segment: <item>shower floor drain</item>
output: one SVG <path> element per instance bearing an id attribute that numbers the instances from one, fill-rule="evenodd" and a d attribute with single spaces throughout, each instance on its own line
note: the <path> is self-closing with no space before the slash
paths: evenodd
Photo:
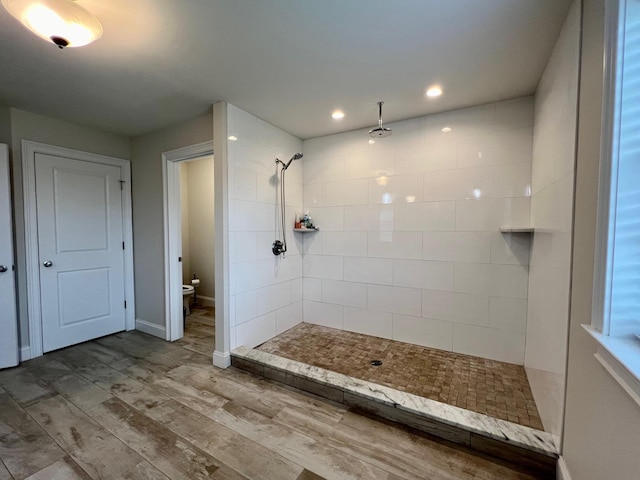
<path id="1" fill-rule="evenodd" d="M 383 362 L 380 360 L 373 360 L 369 363 L 373 366 L 381 366 Z"/>

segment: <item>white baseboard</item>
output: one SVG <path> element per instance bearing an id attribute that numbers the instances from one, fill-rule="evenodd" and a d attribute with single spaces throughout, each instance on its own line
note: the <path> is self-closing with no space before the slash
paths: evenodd
<path id="1" fill-rule="evenodd" d="M 230 352 L 224 352 L 214 351 L 213 356 L 213 365 L 219 368 L 223 368 L 223 369 L 227 368 L 231 366 L 231 357 Z"/>
<path id="2" fill-rule="evenodd" d="M 28 346 L 20 348 L 19 355 L 19 361 L 22 362 L 26 361 L 31 359 L 31 351 L 30 346 Z"/>
<path id="3" fill-rule="evenodd" d="M 564 460 L 563 456 L 558 457 L 557 468 L 557 480 L 571 480 L 571 476 L 570 476 L 568 468 L 565 461 Z"/>
<path id="4" fill-rule="evenodd" d="M 141 319 L 136 319 L 136 330 L 164 339 L 166 339 L 166 330 L 165 326 L 158 325 Z"/>
<path id="5" fill-rule="evenodd" d="M 206 296 L 198 295 L 197 296 L 198 303 L 199 303 L 205 306 L 215 307 L 215 298 Z"/>

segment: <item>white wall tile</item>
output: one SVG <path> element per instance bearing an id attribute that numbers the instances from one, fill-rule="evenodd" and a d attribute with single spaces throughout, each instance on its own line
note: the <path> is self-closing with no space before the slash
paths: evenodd
<path id="1" fill-rule="evenodd" d="M 283 307 L 291 303 L 291 287 L 290 282 L 284 282 L 264 287 L 258 290 L 258 315 L 263 315 Z"/>
<path id="2" fill-rule="evenodd" d="M 524 359 L 525 336 L 524 333 L 508 331 L 472 325 L 458 324 L 453 324 L 453 352 L 460 353 L 516 364 L 523 365 Z"/>
<path id="3" fill-rule="evenodd" d="M 231 295 L 252 290 L 269 285 L 275 281 L 275 276 L 274 272 L 275 266 L 275 259 L 260 260 L 253 262 L 246 262 L 235 264 L 230 268 L 230 290 Z"/>
<path id="4" fill-rule="evenodd" d="M 489 326 L 500 329 L 521 332 L 526 332 L 527 314 L 527 299 L 517 299 L 501 297 L 490 297 L 489 304 Z"/>
<path id="5" fill-rule="evenodd" d="M 421 289 L 374 285 L 368 284 L 368 308 L 372 310 L 418 316 L 421 312 Z"/>
<path id="6" fill-rule="evenodd" d="M 532 127 L 500 131 L 478 135 L 470 136 L 459 141 L 457 152 L 457 167 L 461 168 L 508 164 L 531 163 L 532 141 Z"/>
<path id="7" fill-rule="evenodd" d="M 367 232 L 323 232 L 322 249 L 322 254 L 327 255 L 356 256 L 367 256 Z"/>
<path id="8" fill-rule="evenodd" d="M 298 255 L 288 255 L 284 258 L 280 257 L 275 257 L 274 281 L 279 283 L 280 282 L 301 278 L 303 274 L 303 258 Z"/>
<path id="9" fill-rule="evenodd" d="M 422 259 L 422 232 L 407 232 L 395 231 L 393 232 L 368 232 L 368 255 L 371 257 L 394 258 L 417 259 Z"/>
<path id="10" fill-rule="evenodd" d="M 250 201 L 256 201 L 257 189 L 257 176 L 255 172 L 236 167 L 232 167 L 229 169 L 230 193 L 231 198 Z"/>
<path id="11" fill-rule="evenodd" d="M 302 251 L 304 255 L 321 255 L 323 252 L 323 232 L 316 232 L 314 233 L 306 233 L 302 234 L 298 233 L 292 233 L 297 238 L 302 239 L 303 244 Z"/>
<path id="12" fill-rule="evenodd" d="M 430 137 L 430 141 L 425 145 L 424 149 L 418 150 L 402 149 L 396 155 L 395 171 L 397 175 L 412 173 L 420 173 L 447 170 L 456 168 L 456 145 L 452 138 L 439 138 L 435 141 Z M 438 129 L 438 136 L 443 137 L 443 134 Z"/>
<path id="13" fill-rule="evenodd" d="M 491 234 L 487 232 L 423 232 L 423 253 L 422 258 L 428 260 L 489 263 L 491 256 Z"/>
<path id="14" fill-rule="evenodd" d="M 523 164 L 518 164 L 502 165 L 491 167 L 492 173 L 492 187 L 491 189 L 493 197 L 508 197 L 531 196 L 532 187 L 531 186 L 531 163 L 525 163 Z"/>
<path id="15" fill-rule="evenodd" d="M 304 322 L 323 326 L 331 328 L 344 329 L 343 312 L 343 306 L 318 302 L 307 300 L 303 300 L 303 314 Z"/>
<path id="16" fill-rule="evenodd" d="M 442 350 L 451 351 L 453 344 L 453 327 L 452 323 L 444 321 L 426 318 L 394 314 L 393 317 L 393 339 L 399 341 L 425 346 Z"/>
<path id="17" fill-rule="evenodd" d="M 276 315 L 274 311 L 269 314 L 255 318 L 247 322 L 240 324 L 235 327 L 236 331 L 236 340 L 238 345 L 243 345 L 248 348 L 253 348 L 276 336 L 277 332 L 276 325 Z"/>
<path id="18" fill-rule="evenodd" d="M 291 287 L 291 302 L 300 302 L 303 298 L 303 280 L 301 276 L 290 281 Z"/>
<path id="19" fill-rule="evenodd" d="M 364 206 L 345 206 L 344 227 L 344 231 L 392 231 L 394 228 L 394 205 L 366 205 Z"/>
<path id="20" fill-rule="evenodd" d="M 393 260 L 387 259 L 368 258 L 360 257 L 344 257 L 344 281 L 390 285 L 392 284 L 393 268 Z"/>
<path id="21" fill-rule="evenodd" d="M 306 153 L 302 160 L 304 168 L 303 176 L 305 184 L 327 181 L 332 181 L 345 179 L 345 156 L 341 155 L 331 157 L 321 156 L 307 156 Z"/>
<path id="22" fill-rule="evenodd" d="M 382 148 L 384 149 L 362 151 L 350 155 L 345 164 L 345 177 L 351 179 L 357 179 L 374 178 L 382 176 L 387 176 L 394 175 L 394 153 L 392 149 Z"/>
<path id="23" fill-rule="evenodd" d="M 395 230 L 402 231 L 451 231 L 455 230 L 456 208 L 455 202 L 450 201 L 446 202 L 427 202 L 400 204 L 394 206 L 395 214 L 394 225 Z"/>
<path id="24" fill-rule="evenodd" d="M 455 273 L 454 290 L 457 292 L 477 294 L 481 294 L 514 298 L 527 298 L 528 278 L 528 268 L 524 266 L 489 264 L 457 263 L 455 266 Z"/>
<path id="25" fill-rule="evenodd" d="M 305 255 L 303 262 L 304 267 L 303 270 L 305 277 L 328 279 L 342 280 L 343 276 L 343 257 L 322 255 Z"/>
<path id="26" fill-rule="evenodd" d="M 529 226 L 530 220 L 530 198 L 526 197 L 518 198 L 504 198 L 469 200 L 461 200 L 456 202 L 456 230 L 461 231 L 493 231 L 497 230 L 502 226 Z"/>
<path id="27" fill-rule="evenodd" d="M 534 96 L 529 96 L 496 103 L 495 108 L 495 126 L 496 130 L 507 130 L 516 128 L 533 127 L 534 123 Z"/>
<path id="28" fill-rule="evenodd" d="M 276 212 L 275 205 L 231 199 L 230 206 L 229 231 L 269 231 L 273 230 L 276 223 Z"/>
<path id="29" fill-rule="evenodd" d="M 395 176 L 382 176 L 369 180 L 369 202 L 373 204 L 410 203 L 423 201 L 423 178 L 418 175 L 397 175 Z"/>
<path id="30" fill-rule="evenodd" d="M 478 167 L 476 168 L 466 168 L 436 172 L 429 172 L 424 175 L 424 201 L 431 201 L 467 199 L 474 199 L 480 196 L 485 197 L 492 197 L 492 176 L 493 172 L 491 167 Z"/>
<path id="31" fill-rule="evenodd" d="M 298 301 L 277 310 L 276 313 L 276 332 L 278 336 L 285 331 L 302 322 L 303 320 L 303 312 L 302 301 Z"/>
<path id="32" fill-rule="evenodd" d="M 304 300 L 313 300 L 318 302 L 322 300 L 322 280 L 320 279 L 304 277 L 303 280 L 303 296 Z"/>
<path id="33" fill-rule="evenodd" d="M 257 297 L 257 290 L 252 290 L 247 292 L 241 293 L 235 296 L 236 320 L 236 324 L 240 324 L 250 320 L 258 316 Z"/>
<path id="34" fill-rule="evenodd" d="M 366 308 L 367 304 L 367 284 L 332 280 L 322 280 L 322 301 L 326 303 L 336 304 L 355 307 Z"/>
<path id="35" fill-rule="evenodd" d="M 319 207 L 311 209 L 309 212 L 312 217 L 314 224 L 318 226 L 323 232 L 328 231 L 342 231 L 344 228 L 344 207 L 340 206 L 341 207 Z"/>
<path id="36" fill-rule="evenodd" d="M 491 263 L 502 264 L 529 265 L 529 255 L 531 234 L 526 234 L 493 232 L 491 235 Z"/>
<path id="37" fill-rule="evenodd" d="M 454 264 L 449 262 L 418 261 L 408 260 L 394 260 L 393 269 L 393 285 L 425 289 L 438 290 L 453 290 L 454 280 Z"/>
<path id="38" fill-rule="evenodd" d="M 321 184 L 321 206 L 328 206 L 366 205 L 368 202 L 368 180 L 349 180 L 325 182 Z M 305 202 L 307 206 L 309 205 Z"/>
<path id="39" fill-rule="evenodd" d="M 255 260 L 257 257 L 257 236 L 255 232 L 230 232 L 229 237 L 229 259 L 230 263 L 235 263 Z"/>
<path id="40" fill-rule="evenodd" d="M 424 317 L 460 323 L 489 326 L 489 297 L 486 295 L 478 295 L 441 291 L 423 290 L 422 295 L 422 316 Z"/>
<path id="41" fill-rule="evenodd" d="M 393 329 L 392 314 L 387 312 L 368 310 L 362 308 L 344 307 L 344 329 L 353 332 L 384 338 L 391 339 L 393 334 Z"/>

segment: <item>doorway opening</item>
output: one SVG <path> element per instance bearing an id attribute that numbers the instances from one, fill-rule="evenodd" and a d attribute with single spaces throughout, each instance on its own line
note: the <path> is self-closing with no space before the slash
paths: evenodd
<path id="1" fill-rule="evenodd" d="M 215 229 L 214 160 L 212 155 L 186 160 L 179 162 L 180 190 L 180 220 L 182 253 L 181 257 L 184 336 L 181 340 L 186 348 L 208 355 L 213 354 L 215 325 Z"/>
<path id="2" fill-rule="evenodd" d="M 200 353 L 213 354 L 214 348 L 215 314 L 215 226 L 214 173 L 213 146 L 211 141 L 163 153 L 165 236 L 165 295 L 166 341 L 176 341 L 184 338 L 187 322 L 194 324 L 194 328 L 188 328 L 190 338 L 183 341 L 193 343 Z"/>

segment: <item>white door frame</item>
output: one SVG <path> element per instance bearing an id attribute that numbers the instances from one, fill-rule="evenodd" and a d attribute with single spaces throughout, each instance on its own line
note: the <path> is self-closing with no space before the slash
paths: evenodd
<path id="1" fill-rule="evenodd" d="M 180 177 L 179 172 L 180 162 L 197 158 L 214 155 L 213 148 L 213 141 L 209 141 L 162 153 L 164 197 L 164 238 L 165 242 L 164 253 L 165 281 L 165 337 L 167 341 L 175 341 L 183 337 L 182 289 L 182 269 L 178 258 L 182 255 L 180 215 Z M 177 291 L 177 286 L 181 287 Z"/>
<path id="2" fill-rule="evenodd" d="M 39 143 L 27 140 L 22 140 L 22 158 L 26 261 L 27 298 L 28 304 L 30 353 L 32 358 L 43 356 L 42 315 L 40 299 L 40 271 L 38 249 L 38 232 L 36 202 L 35 156 L 39 153 L 48 155 L 65 157 L 81 161 L 116 166 L 120 168 L 121 178 L 124 182 L 122 199 L 123 207 L 123 232 L 125 244 L 124 257 L 125 289 L 125 298 L 128 306 L 125 311 L 126 329 L 132 331 L 135 327 L 135 303 L 133 257 L 132 207 L 131 198 L 131 166 L 128 160 Z"/>

